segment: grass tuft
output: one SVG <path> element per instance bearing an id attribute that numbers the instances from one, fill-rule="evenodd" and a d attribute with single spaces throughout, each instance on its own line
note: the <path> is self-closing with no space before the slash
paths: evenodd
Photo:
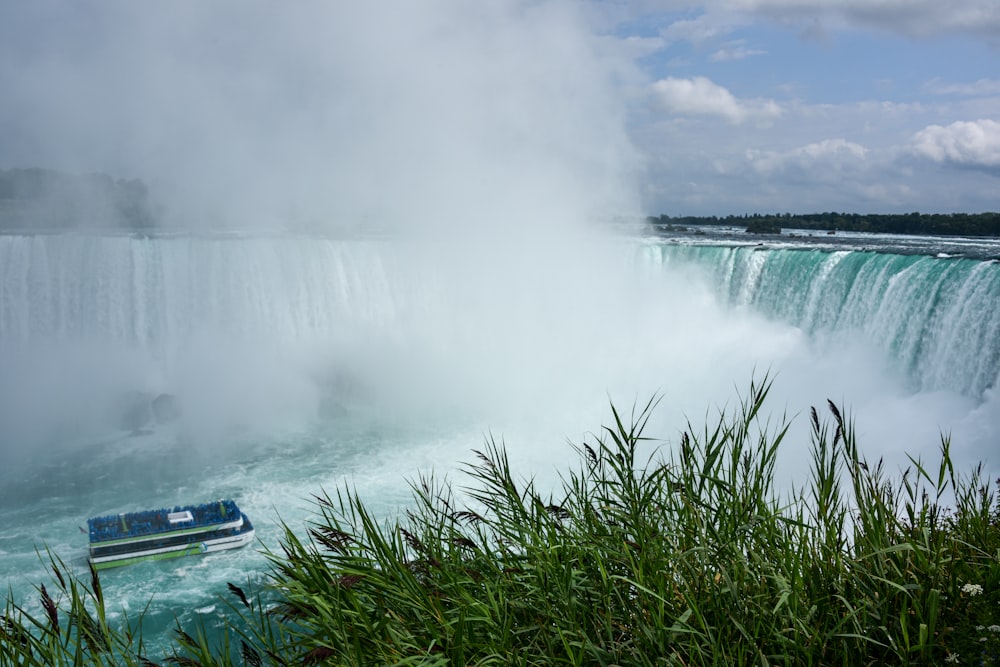
<path id="1" fill-rule="evenodd" d="M 234 621 L 216 638 L 178 628 L 173 654 L 163 662 L 178 665 L 684 665 L 992 665 L 1000 663 L 1000 505 L 980 466 L 963 476 L 954 470 L 947 436 L 933 465 L 913 457 L 906 469 L 890 475 L 883 462 L 864 459 L 848 410 L 829 402 L 825 420 L 815 408 L 809 412 L 811 443 L 796 446 L 812 459 L 801 489 L 779 492 L 773 476 L 778 455 L 796 445 L 785 442 L 789 424 L 762 416 L 771 381 L 766 378 L 738 397 L 735 407 L 698 429 L 688 423 L 674 446 L 656 445 L 643 434 L 657 403 L 654 399 L 624 415 L 612 406 L 612 423 L 576 447 L 579 459 L 552 490 L 516 475 L 502 443 L 490 437 L 465 466 L 460 487 L 426 474 L 413 482 L 411 508 L 394 521 L 374 516 L 357 493 L 347 489 L 315 496 L 315 515 L 302 538 L 286 526 L 277 551 L 268 551 L 270 581 L 261 590 L 229 584 Z M 154 664 L 141 656 L 141 639 L 107 625 L 97 572 L 84 587 L 53 560 L 58 596 L 41 589 L 45 616 L 37 620 L 9 601 L 0 626 L 0 664 Z"/>

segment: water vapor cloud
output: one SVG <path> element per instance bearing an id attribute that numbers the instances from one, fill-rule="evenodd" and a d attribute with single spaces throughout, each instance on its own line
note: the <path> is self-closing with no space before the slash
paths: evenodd
<path id="1" fill-rule="evenodd" d="M 605 49 L 585 15 L 573 3 L 434 0 L 419 5 L 395 0 L 349 5 L 312 1 L 290 5 L 265 0 L 138 4 L 124 1 L 65 3 L 5 3 L 0 10 L 0 83 L 5 99 L 0 115 L 5 167 L 39 166 L 143 178 L 159 196 L 173 225 L 325 227 L 331 223 L 386 228 L 405 218 L 407 227 L 460 229 L 476 222 L 485 230 L 514 225 L 528 213 L 560 219 L 629 208 L 634 153 L 625 132 L 623 106 L 611 86 L 632 64 Z"/>

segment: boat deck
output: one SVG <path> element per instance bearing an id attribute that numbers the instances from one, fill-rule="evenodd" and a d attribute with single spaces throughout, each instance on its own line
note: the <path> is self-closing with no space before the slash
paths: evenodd
<path id="1" fill-rule="evenodd" d="M 209 529 L 240 520 L 242 514 L 233 500 L 221 500 L 216 502 L 126 513 L 96 517 L 88 519 L 89 541 L 93 544 L 118 540 L 139 538 L 178 531 Z"/>

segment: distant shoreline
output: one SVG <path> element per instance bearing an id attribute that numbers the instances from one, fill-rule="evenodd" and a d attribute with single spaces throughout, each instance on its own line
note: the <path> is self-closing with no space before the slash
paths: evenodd
<path id="1" fill-rule="evenodd" d="M 811 214 L 761 214 L 731 215 L 723 217 L 711 216 L 683 216 L 675 217 L 667 215 L 651 216 L 646 219 L 649 224 L 664 230 L 695 226 L 718 226 L 744 228 L 754 233 L 781 233 L 782 229 L 791 229 L 830 232 L 842 231 L 916 235 L 1000 237 L 1000 212 L 933 214 L 925 214 L 916 212 L 903 214 L 862 214 L 827 212 Z"/>
<path id="2" fill-rule="evenodd" d="M 0 170 L 0 229 L 5 231 L 66 230 L 85 228 L 107 228 L 137 230 L 153 227 L 157 219 L 155 206 L 151 204 L 148 186 L 138 179 L 116 179 L 105 173 L 74 174 L 39 168 Z"/>
<path id="3" fill-rule="evenodd" d="M 41 168 L 0 169 L 0 231 L 44 231 L 53 232 L 81 229 L 109 229 L 154 232 L 161 222 L 162 212 L 148 186 L 139 179 L 116 179 L 104 173 L 76 174 Z M 751 214 L 719 216 L 672 216 L 664 214 L 646 217 L 646 222 L 662 231 L 674 231 L 688 227 L 711 226 L 742 228 L 757 234 L 780 234 L 783 229 L 835 232 L 840 231 L 918 235 L 1000 237 L 1000 212 L 929 214 L 916 212 L 900 214 L 869 214 L 826 212 L 806 214 Z"/>

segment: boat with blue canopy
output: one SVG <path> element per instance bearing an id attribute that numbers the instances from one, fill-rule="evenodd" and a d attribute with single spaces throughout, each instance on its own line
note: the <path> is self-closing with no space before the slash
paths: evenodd
<path id="1" fill-rule="evenodd" d="M 252 541 L 255 533 L 253 525 L 233 500 L 219 500 L 214 502 L 101 516 L 88 519 L 89 549 L 89 560 L 97 570 L 153 560 L 161 560 L 244 547 Z"/>

